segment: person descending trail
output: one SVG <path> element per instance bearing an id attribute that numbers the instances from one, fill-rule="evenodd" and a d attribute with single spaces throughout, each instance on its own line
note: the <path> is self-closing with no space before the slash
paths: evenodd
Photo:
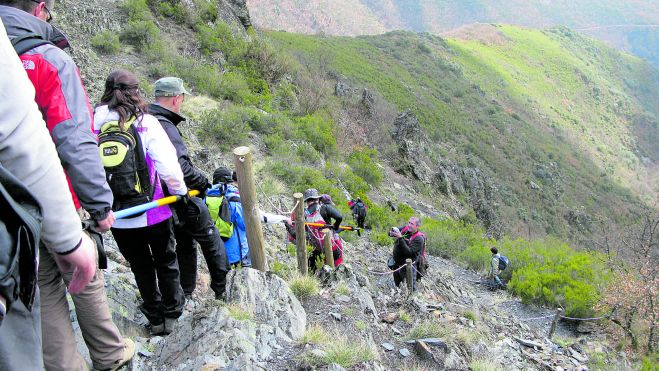
<path id="1" fill-rule="evenodd" d="M 160 179 L 164 181 L 170 193 L 183 196 L 183 206 L 190 202 L 182 171 L 177 160 L 176 151 L 163 128 L 156 118 L 146 113 L 146 104 L 139 93 L 137 76 L 128 71 L 119 69 L 108 76 L 100 105 L 95 108 L 95 121 L 100 129 L 100 147 L 108 175 L 114 177 L 113 169 L 131 163 L 146 163 L 147 177 L 142 183 L 139 171 L 125 171 L 120 179 L 111 179 L 110 184 L 116 199 L 115 207 L 133 204 L 132 198 L 142 198 L 147 191 L 151 199 L 162 198 L 164 194 Z M 119 249 L 129 263 L 136 280 L 143 302 L 139 309 L 147 316 L 152 334 L 170 333 L 175 322 L 182 313 L 185 298 L 181 287 L 172 226 L 172 212 L 168 206 L 162 206 L 130 218 L 117 220 L 111 230 Z M 117 150 L 106 144 L 112 142 L 103 137 L 111 131 L 133 141 L 126 148 L 135 148 L 130 154 Z M 124 160 L 116 156 L 124 153 Z"/>
<path id="2" fill-rule="evenodd" d="M 392 227 L 388 235 L 395 238 L 393 250 L 393 260 L 394 264 L 389 267 L 393 271 L 394 285 L 399 286 L 401 282 L 406 281 L 406 274 L 405 269 L 398 269 L 406 264 L 406 259 L 412 259 L 413 265 L 417 272 L 415 281 L 420 281 L 427 269 L 426 244 L 426 237 L 424 233 L 420 232 L 421 220 L 416 217 L 411 216 L 406 226 L 400 228 Z"/>
<path id="3" fill-rule="evenodd" d="M 331 234 L 333 257 L 335 266 L 341 265 L 343 258 L 343 244 L 338 234 L 343 216 L 338 210 L 328 203 L 321 205 L 320 201 L 321 197 L 316 189 L 310 188 L 305 191 L 303 195 L 303 200 L 306 204 L 304 211 L 306 223 L 319 223 L 323 225 L 330 225 L 333 230 Z M 316 270 L 317 261 L 322 261 L 324 235 L 322 231 L 325 227 L 305 225 L 307 243 L 313 248 L 308 260 L 309 268 L 312 272 Z M 286 225 L 289 233 L 289 239 L 291 242 L 295 241 L 296 236 L 294 223 Z M 295 220 L 294 214 L 290 219 Z"/>
<path id="4" fill-rule="evenodd" d="M 91 239 L 83 232 L 55 146 L 34 100 L 35 90 L 25 72 L 22 64 L 7 37 L 4 26 L 0 19 L 0 108 L 0 370 L 43 370 L 40 294 L 37 282 L 38 243 L 43 243 L 48 250 L 53 252 L 61 265 L 71 271 L 77 271 L 68 285 L 68 291 L 76 295 L 92 280 L 96 272 L 95 246 Z M 65 316 L 69 320 L 68 307 Z"/>
<path id="5" fill-rule="evenodd" d="M 356 223 L 359 228 L 364 228 L 365 218 L 366 218 L 368 206 L 358 197 L 356 200 L 351 200 L 348 204 L 351 210 L 353 217 L 353 219 Z"/>
<path id="6" fill-rule="evenodd" d="M 488 279 L 489 279 L 487 284 L 490 290 L 494 291 L 498 289 L 505 289 L 506 287 L 499 277 L 500 272 L 506 269 L 509 264 L 509 259 L 499 253 L 497 247 L 491 247 L 490 251 L 492 252 L 490 263 L 490 268 L 488 274 Z"/>
<path id="7" fill-rule="evenodd" d="M 55 1 L 17 0 L 0 0 L 0 15 L 16 52 L 20 57 L 23 67 L 35 90 L 34 99 L 41 112 L 56 148 L 58 156 L 69 182 L 70 195 L 80 216 L 85 217 L 89 213 L 97 231 L 104 232 L 110 229 L 114 221 L 112 209 L 113 197 L 106 181 L 93 130 L 92 114 L 86 92 L 79 75 L 78 69 L 71 57 L 63 51 L 69 47 L 69 42 L 62 32 L 50 24 Z M 44 338 L 58 340 L 43 342 L 44 363 L 47 370 L 78 370 L 87 368 L 86 362 L 78 350 L 70 319 L 65 287 L 73 278 L 72 272 L 62 271 L 56 262 L 57 256 L 40 244 L 39 265 L 39 281 L 42 316 L 41 326 Z M 89 352 L 93 368 L 112 369 L 128 362 L 134 355 L 135 347 L 132 340 L 123 338 L 113 322 L 108 303 L 103 272 L 97 269 L 93 279 L 82 291 L 72 296 L 78 321 Z M 99 256 L 103 255 L 102 246 L 98 246 Z"/>
<path id="8" fill-rule="evenodd" d="M 181 285 L 186 296 L 190 297 L 195 289 L 197 281 L 197 250 L 194 241 L 199 243 L 210 273 L 211 280 L 210 285 L 215 294 L 215 299 L 223 299 L 226 288 L 226 278 L 228 267 L 224 244 L 214 224 L 205 202 L 200 197 L 191 197 L 189 203 L 176 209 L 175 217 L 177 222 L 174 228 L 176 243 L 176 249 L 180 273 Z M 193 165 L 180 132 L 177 126 L 186 119 L 180 115 L 182 106 L 185 96 L 189 94 L 185 88 L 181 79 L 174 77 L 165 77 L 156 81 L 154 85 L 156 103 L 149 105 L 149 113 L 155 116 L 163 127 L 175 149 L 179 164 L 183 173 L 186 185 L 190 190 L 198 190 L 202 196 L 211 185 L 205 175 Z"/>
<path id="9" fill-rule="evenodd" d="M 251 262 L 243 209 L 240 198 L 240 194 L 237 185 L 237 179 L 235 171 L 233 173 L 228 167 L 218 167 L 213 174 L 213 186 L 207 192 L 205 201 L 211 213 L 211 215 L 225 243 L 228 261 L 231 266 L 235 267 L 239 264 L 243 267 L 251 267 Z M 285 222 L 291 222 L 289 218 L 283 216 L 267 213 L 260 211 L 261 222 L 271 224 Z"/>

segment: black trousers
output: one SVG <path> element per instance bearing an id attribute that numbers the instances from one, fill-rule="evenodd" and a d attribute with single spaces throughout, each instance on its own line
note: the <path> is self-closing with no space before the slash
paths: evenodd
<path id="1" fill-rule="evenodd" d="M 129 263 L 136 280 L 140 293 L 144 302 L 140 308 L 151 324 L 156 325 L 163 323 L 164 318 L 177 318 L 182 314 L 185 298 L 180 284 L 179 269 L 176 257 L 175 244 L 172 228 L 172 218 L 163 222 L 147 227 L 131 229 L 124 229 L 112 228 L 112 232 L 120 251 Z"/>
<path id="2" fill-rule="evenodd" d="M 404 267 L 407 264 L 397 264 L 394 270 L 399 268 L 403 266 L 403 268 L 397 271 L 392 273 L 393 275 L 395 285 L 398 287 L 400 286 L 400 283 L 407 281 L 407 271 Z M 416 269 L 413 274 L 413 277 L 417 277 L 413 281 L 413 286 L 415 289 L 416 281 L 421 281 L 421 276 L 418 272 L 419 266 L 418 268 L 418 263 L 413 263 L 413 268 Z"/>
<path id="3" fill-rule="evenodd" d="M 199 243 L 210 273 L 211 280 L 210 286 L 217 296 L 221 296 L 226 291 L 226 276 L 229 269 L 224 244 L 214 224 L 207 207 L 203 200 L 193 196 L 185 211 L 185 215 L 178 215 L 182 225 L 174 227 L 176 243 L 176 252 L 179 264 L 181 279 L 181 285 L 185 294 L 192 294 L 196 287 L 197 275 L 197 249 L 194 241 Z"/>

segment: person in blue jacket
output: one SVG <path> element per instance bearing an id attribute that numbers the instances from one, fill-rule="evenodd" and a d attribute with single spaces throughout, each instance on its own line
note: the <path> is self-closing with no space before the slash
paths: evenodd
<path id="1" fill-rule="evenodd" d="M 217 198 L 223 195 L 228 202 L 231 216 L 231 223 L 233 223 L 233 232 L 229 238 L 223 237 L 227 258 L 231 267 L 236 267 L 239 265 L 243 267 L 251 267 L 252 263 L 249 251 L 244 215 L 237 183 L 236 173 L 225 167 L 220 167 L 213 172 L 213 187 L 207 191 L 207 203 L 212 210 L 219 210 L 219 206 L 211 207 L 212 198 Z M 290 218 L 260 211 L 261 223 L 277 223 L 286 221 L 290 222 Z M 211 211 L 211 216 L 216 222 L 220 213 Z"/>

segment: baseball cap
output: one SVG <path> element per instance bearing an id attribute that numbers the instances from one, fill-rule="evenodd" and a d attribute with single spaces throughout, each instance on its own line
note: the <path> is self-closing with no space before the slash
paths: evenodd
<path id="1" fill-rule="evenodd" d="M 182 79 L 175 77 L 163 77 L 155 82 L 154 87 L 154 95 L 157 97 L 161 96 L 170 97 L 177 96 L 183 94 L 190 95 L 190 93 L 184 88 Z"/>

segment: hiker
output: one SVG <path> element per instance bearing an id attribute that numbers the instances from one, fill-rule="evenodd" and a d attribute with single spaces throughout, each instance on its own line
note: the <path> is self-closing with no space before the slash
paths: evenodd
<path id="1" fill-rule="evenodd" d="M 342 264 L 342 243 L 338 234 L 339 228 L 343 218 L 342 214 L 330 204 L 320 204 L 321 197 L 316 189 L 310 188 L 305 191 L 303 195 L 303 200 L 306 204 L 304 211 L 306 223 L 321 223 L 325 225 L 331 225 L 332 231 L 332 249 L 335 266 Z M 316 270 L 316 262 L 321 259 L 324 252 L 323 246 L 324 234 L 322 231 L 324 227 L 311 226 L 307 225 L 305 227 L 307 240 L 313 249 L 308 260 L 309 267 L 312 272 Z M 286 224 L 289 235 L 289 240 L 294 241 L 296 237 L 294 222 L 290 224 Z M 295 220 L 294 215 L 290 219 Z"/>
<path id="2" fill-rule="evenodd" d="M 364 224 L 367 212 L 368 207 L 359 197 L 355 200 L 351 200 L 349 203 L 349 206 L 352 212 L 353 218 L 357 224 L 358 228 L 364 228 Z"/>
<path id="3" fill-rule="evenodd" d="M 41 217 L 40 230 L 41 241 L 49 251 L 53 252 L 62 266 L 78 272 L 69 283 L 68 290 L 73 293 L 78 293 L 93 279 L 96 269 L 95 245 L 83 231 L 68 189 L 68 185 L 54 145 L 37 106 L 34 101 L 35 91 L 19 59 L 7 37 L 4 26 L 0 20 L 0 104 L 0 211 L 0 297 L 0 370 L 34 370 L 43 369 L 41 318 L 39 289 L 36 285 L 37 269 L 38 241 L 23 242 L 19 248 L 25 255 L 19 256 L 20 266 L 8 266 L 18 252 L 17 245 L 18 228 L 26 228 L 22 231 L 33 239 L 32 227 L 26 224 L 29 217 L 38 225 L 37 217 Z M 19 216 L 17 208 L 27 211 L 31 216 Z M 7 204 L 9 197 L 21 206 L 11 206 Z M 12 290 L 18 284 L 21 291 Z M 17 275 L 19 282 L 12 282 Z"/>
<path id="4" fill-rule="evenodd" d="M 180 273 L 181 285 L 185 294 L 189 299 L 195 289 L 197 281 L 197 248 L 194 241 L 200 246 L 209 270 L 211 280 L 210 287 L 213 291 L 217 300 L 223 298 L 226 288 L 227 262 L 224 244 L 215 226 L 204 201 L 198 197 L 192 197 L 185 208 L 177 208 L 183 211 L 174 215 L 178 222 L 174 227 L 174 231 L 176 242 L 176 250 Z M 165 77 L 156 81 L 154 85 L 155 102 L 149 106 L 149 113 L 155 116 L 159 121 L 176 150 L 176 154 L 188 189 L 199 190 L 202 197 L 211 184 L 203 173 L 193 165 L 178 127 L 185 119 L 181 114 L 182 104 L 188 92 L 184 87 L 181 79 L 174 77 Z"/>
<path id="5" fill-rule="evenodd" d="M 421 220 L 417 217 L 410 217 L 408 223 L 403 227 L 398 228 L 392 227 L 389 232 L 389 236 L 394 237 L 395 241 L 393 249 L 393 256 L 394 264 L 388 268 L 395 270 L 406 264 L 406 259 L 411 259 L 416 272 L 416 281 L 420 281 L 427 269 L 427 261 L 425 248 L 426 244 L 426 236 L 419 229 L 421 225 Z M 400 283 L 406 280 L 406 272 L 404 268 L 393 272 L 394 283 L 398 287 Z"/>
<path id="6" fill-rule="evenodd" d="M 396 208 L 393 204 L 391 200 L 387 200 L 387 204 L 390 209 L 392 212 L 396 212 L 397 211 Z"/>
<path id="7" fill-rule="evenodd" d="M 165 183 L 170 194 L 183 196 L 182 206 L 190 202 L 181 168 L 177 160 L 175 150 L 162 126 L 155 117 L 146 113 L 146 104 L 138 90 L 139 81 L 133 73 L 125 70 L 116 70 L 107 77 L 100 105 L 94 109 L 94 119 L 100 131 L 99 138 L 102 151 L 112 143 L 112 131 L 117 136 L 130 136 L 135 144 L 135 149 L 126 153 L 123 161 L 112 151 L 104 152 L 104 163 L 113 162 L 122 164 L 114 167 L 106 167 L 107 176 L 115 180 L 110 184 L 115 197 L 115 211 L 140 204 L 150 199 L 158 199 L 164 196 L 161 180 Z M 129 263 L 143 301 L 140 309 L 148 319 L 151 333 L 155 335 L 170 333 L 177 319 L 182 313 L 185 298 L 180 284 L 179 271 L 175 248 L 171 209 L 167 206 L 161 206 L 130 218 L 117 220 L 111 230 L 119 249 Z M 113 169 L 124 170 L 114 174 Z"/>
<path id="8" fill-rule="evenodd" d="M 243 267 L 251 267 L 251 260 L 248 243 L 243 210 L 237 185 L 237 174 L 226 167 L 218 167 L 213 174 L 213 187 L 207 191 L 206 203 L 211 211 L 211 215 L 225 243 L 225 247 L 228 261 L 231 267 L 237 267 L 239 263 Z M 290 219 L 285 217 L 260 211 L 261 222 L 271 224 L 283 222 L 290 222 Z M 225 212 L 224 219 L 222 216 L 223 211 Z M 224 204 L 226 209 L 222 210 Z"/>
<path id="9" fill-rule="evenodd" d="M 491 247 L 490 251 L 492 253 L 491 257 L 489 273 L 488 272 L 489 283 L 490 289 L 495 290 L 501 288 L 505 288 L 505 286 L 499 277 L 500 271 L 506 268 L 508 264 L 507 258 L 500 255 L 496 247 Z"/>
<path id="10" fill-rule="evenodd" d="M 59 159 L 69 181 L 70 194 L 76 209 L 83 219 L 88 213 L 95 225 L 95 229 L 101 232 L 109 230 L 115 220 L 111 208 L 113 200 L 100 159 L 96 139 L 92 130 L 92 115 L 87 96 L 75 63 L 63 50 L 69 47 L 68 40 L 60 31 L 48 23 L 52 18 L 53 1 L 0 0 L 0 15 L 25 70 L 35 89 L 35 100 L 41 112 L 56 148 Z M 75 370 L 87 368 L 87 364 L 78 350 L 70 319 L 65 287 L 72 281 L 72 273 L 60 271 L 53 254 L 40 245 L 39 264 L 39 279 L 42 319 L 41 324 L 44 338 L 58 340 L 43 342 L 44 363 L 47 370 Z M 134 355 L 134 343 L 129 339 L 124 339 L 113 322 L 108 304 L 103 273 L 97 269 L 93 279 L 82 291 L 72 296 L 77 318 L 94 368 L 101 369 L 112 369 L 128 362 Z M 101 253 L 102 246 L 96 245 Z"/>

